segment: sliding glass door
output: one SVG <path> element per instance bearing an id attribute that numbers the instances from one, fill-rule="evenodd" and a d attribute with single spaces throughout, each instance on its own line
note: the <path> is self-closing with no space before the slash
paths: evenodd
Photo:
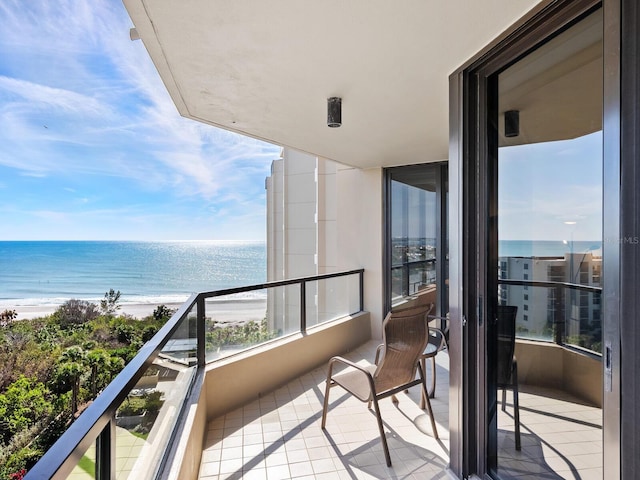
<path id="1" fill-rule="evenodd" d="M 621 192 L 615 183 L 616 161 L 616 120 L 606 116 L 606 92 L 617 85 L 606 76 L 617 74 L 616 57 L 606 53 L 606 43 L 617 48 L 615 8 L 590 0 L 560 1 L 545 4 L 451 77 L 452 142 L 450 151 L 452 227 L 451 296 L 451 469 L 464 478 L 475 473 L 498 479 L 523 478 L 617 478 L 620 473 L 621 440 L 619 367 L 619 318 L 611 314 L 617 310 L 618 249 L 604 227 L 615 226 Z"/>
<path id="2" fill-rule="evenodd" d="M 492 202 L 496 207 L 489 241 L 498 258 L 490 257 L 487 285 L 497 286 L 496 296 L 488 299 L 492 313 L 487 322 L 488 463 L 490 471 L 498 478 L 602 478 L 602 325 L 601 321 L 602 215 L 602 76 L 602 10 L 598 10 L 575 23 L 497 75 L 497 155 L 491 155 L 495 189 L 491 191 Z"/>

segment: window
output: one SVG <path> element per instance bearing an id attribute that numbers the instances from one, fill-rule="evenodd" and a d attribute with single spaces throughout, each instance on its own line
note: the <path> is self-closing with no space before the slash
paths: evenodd
<path id="1" fill-rule="evenodd" d="M 446 285 L 447 272 L 446 209 L 447 169 L 445 165 L 431 164 L 386 169 L 386 191 L 387 213 L 386 250 L 385 309 L 390 310 L 393 306 L 423 290 L 436 290 L 435 298 L 438 315 L 444 315 L 448 311 Z"/>

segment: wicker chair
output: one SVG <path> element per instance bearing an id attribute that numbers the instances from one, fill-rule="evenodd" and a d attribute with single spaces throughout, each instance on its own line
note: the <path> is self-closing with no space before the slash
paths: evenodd
<path id="1" fill-rule="evenodd" d="M 361 401 L 368 403 L 368 408 L 373 402 L 387 465 L 391 467 L 391 461 L 379 407 L 378 400 L 391 396 L 413 386 L 421 385 L 423 399 L 426 399 L 426 405 L 430 416 L 433 433 L 437 440 L 438 435 L 431 405 L 426 390 L 426 384 L 424 372 L 419 360 L 428 342 L 429 327 L 427 321 L 427 316 L 433 305 L 416 307 L 389 313 L 383 323 L 383 334 L 384 342 L 378 349 L 376 356 L 377 364 L 362 366 L 341 357 L 334 357 L 329 361 L 321 427 L 325 429 L 330 388 L 339 385 Z M 342 373 L 333 374 L 335 364 L 340 364 L 353 367 Z M 420 375 L 416 379 L 416 369 Z"/>

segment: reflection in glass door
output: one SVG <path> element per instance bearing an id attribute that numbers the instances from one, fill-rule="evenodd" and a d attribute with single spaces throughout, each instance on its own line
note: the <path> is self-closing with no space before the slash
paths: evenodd
<path id="1" fill-rule="evenodd" d="M 494 320 L 487 325 L 489 370 L 487 402 L 489 471 L 498 478 L 568 478 L 575 479 L 602 478 L 602 325 L 601 320 L 602 210 L 602 15 L 599 11 L 578 22 L 498 75 L 498 110 L 497 199 L 497 245 L 488 261 L 495 266 L 488 283 L 497 289 L 496 301 L 489 310 Z"/>
<path id="2" fill-rule="evenodd" d="M 388 204 L 387 235 L 388 255 L 387 310 L 406 301 L 413 296 L 427 294 L 436 302 L 437 315 L 445 315 L 448 310 L 446 286 L 447 270 L 446 209 L 447 169 L 445 164 L 429 164 L 387 169 L 387 200 Z"/>

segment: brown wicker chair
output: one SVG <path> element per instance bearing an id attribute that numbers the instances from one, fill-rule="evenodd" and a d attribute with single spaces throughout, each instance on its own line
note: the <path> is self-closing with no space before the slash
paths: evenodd
<path id="1" fill-rule="evenodd" d="M 431 405 L 426 390 L 426 384 L 424 372 L 419 360 L 428 342 L 429 327 L 426 318 L 433 305 L 429 305 L 406 309 L 388 314 L 383 323 L 383 334 L 384 342 L 379 348 L 376 357 L 377 365 L 362 366 L 341 357 L 333 357 L 329 362 L 321 427 L 325 429 L 330 387 L 338 385 L 363 402 L 367 402 L 370 409 L 373 402 L 387 465 L 392 466 L 378 402 L 382 398 L 392 396 L 412 386 L 421 385 L 423 399 L 425 399 L 434 435 L 437 440 L 438 435 Z M 353 367 L 342 373 L 334 374 L 333 369 L 337 363 Z M 416 379 L 416 369 L 420 375 Z"/>

